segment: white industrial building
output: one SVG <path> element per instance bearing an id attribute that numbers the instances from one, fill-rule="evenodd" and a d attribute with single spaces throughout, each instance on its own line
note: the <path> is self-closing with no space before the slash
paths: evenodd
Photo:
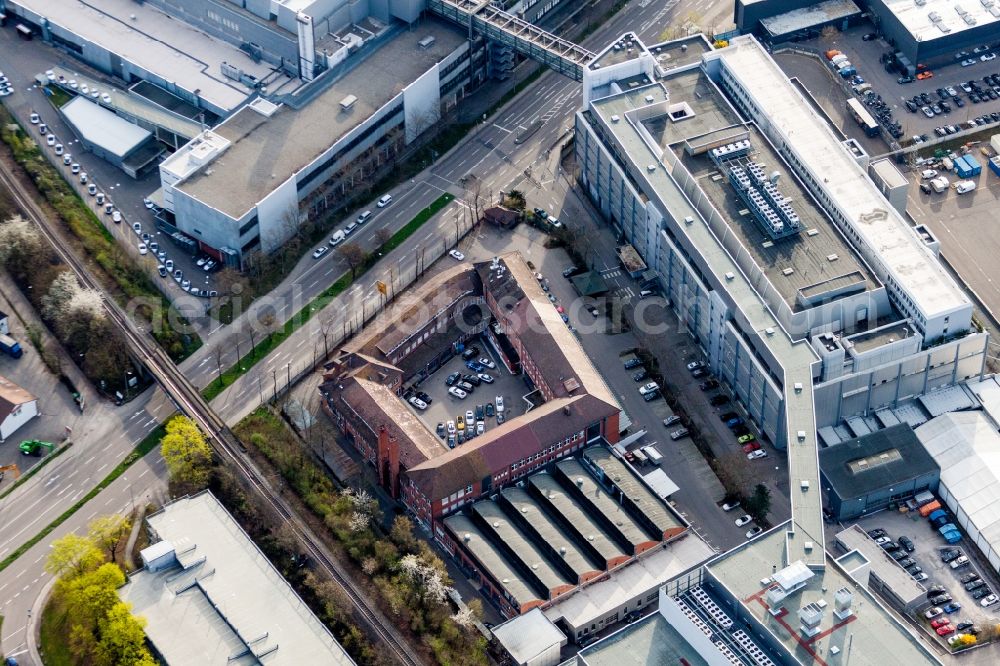
<path id="1" fill-rule="evenodd" d="M 38 415 L 37 398 L 26 390 L 0 375 L 0 442 L 4 441 L 29 421 Z"/>
<path id="2" fill-rule="evenodd" d="M 437 19 L 427 18 L 411 31 L 389 31 L 359 63 L 338 78 L 314 81 L 301 99 L 293 98 L 277 104 L 261 99 L 248 103 L 218 126 L 204 132 L 160 164 L 162 203 L 174 227 L 197 241 L 201 250 L 237 267 L 252 251 L 271 252 L 292 236 L 302 220 L 320 216 L 425 131 L 462 98 L 472 79 L 483 80 L 484 72 L 474 73 L 469 41 L 461 31 Z"/>
<path id="3" fill-rule="evenodd" d="M 584 74 L 584 108 L 577 116 L 576 148 L 582 186 L 613 225 L 656 272 L 682 323 L 705 352 L 714 373 L 727 382 L 747 414 L 778 447 L 797 440 L 800 429 L 808 433 L 898 405 L 930 391 L 982 375 L 987 337 L 972 324 L 972 303 L 941 266 L 933 245 L 914 232 L 867 175 L 867 156 L 854 145 L 844 145 L 753 37 L 734 38 L 729 47 L 704 54 L 700 61 L 673 68 L 664 55 L 670 45 L 646 46 L 626 35 L 614 47 L 602 52 Z M 748 169 L 761 172 L 760 192 L 748 192 L 746 201 L 732 195 Z M 792 413 L 788 400 L 811 413 L 801 415 L 803 428 L 786 425 Z M 750 204 L 766 190 L 776 197 L 757 214 Z M 780 204 L 784 222 L 774 214 Z"/>
<path id="4" fill-rule="evenodd" d="M 147 619 L 146 635 L 163 661 L 172 666 L 196 664 L 267 664 L 274 666 L 313 664 L 352 666 L 353 660 L 210 491 L 171 502 L 145 519 L 154 543 L 141 552 L 143 568 L 129 575 L 127 583 L 117 591 L 120 597 L 131 606 L 134 613 Z"/>
<path id="5" fill-rule="evenodd" d="M 976 410 L 949 413 L 936 417 L 915 430 L 917 436 L 941 468 L 938 495 L 955 517 L 955 522 L 963 531 L 968 540 L 980 550 L 993 568 L 1000 571 L 1000 435 L 997 422 L 987 412 Z"/>

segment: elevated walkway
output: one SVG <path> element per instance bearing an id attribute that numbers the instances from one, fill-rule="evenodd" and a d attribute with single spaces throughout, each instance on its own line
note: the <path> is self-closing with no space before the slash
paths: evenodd
<path id="1" fill-rule="evenodd" d="M 494 41 L 511 47 L 518 52 L 539 62 L 577 81 L 582 81 L 583 67 L 595 58 L 595 54 L 569 41 L 560 38 L 522 19 L 490 5 L 489 0 L 428 0 L 428 8 L 436 14 L 459 24 Z"/>

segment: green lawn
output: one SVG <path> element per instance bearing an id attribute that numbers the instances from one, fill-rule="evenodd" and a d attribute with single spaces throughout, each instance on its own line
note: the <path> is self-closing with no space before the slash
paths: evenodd
<path id="1" fill-rule="evenodd" d="M 50 597 L 43 611 L 41 622 L 39 648 L 44 660 L 45 666 L 76 666 L 76 662 L 73 657 L 67 644 L 67 619 L 64 613 L 59 609 L 54 597 Z"/>
<path id="2" fill-rule="evenodd" d="M 216 377 L 201 392 L 206 401 L 211 401 L 257 363 L 266 357 L 296 330 L 306 323 L 317 312 L 321 310 L 378 262 L 380 254 L 384 255 L 397 248 L 424 224 L 453 200 L 453 195 L 445 193 L 421 211 L 409 222 L 376 251 L 368 255 L 365 262 L 358 268 L 354 277 L 347 272 L 301 310 L 286 321 L 282 327 L 269 336 L 262 338 L 252 349 L 230 368 L 223 370 L 221 377 Z"/>

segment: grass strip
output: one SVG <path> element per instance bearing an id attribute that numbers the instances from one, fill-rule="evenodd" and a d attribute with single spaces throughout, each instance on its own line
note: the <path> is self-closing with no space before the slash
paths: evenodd
<path id="1" fill-rule="evenodd" d="M 33 537 L 19 547 L 0 562 L 0 571 L 4 570 L 26 552 L 60 526 L 81 508 L 122 475 L 133 464 L 155 448 L 165 434 L 165 426 L 161 424 L 148 434 L 125 459 L 114 468 L 101 482 Z"/>
<path id="2" fill-rule="evenodd" d="M 59 448 L 43 458 L 40 462 L 14 482 L 12 486 L 8 488 L 0 494 L 0 500 L 12 493 L 15 489 L 24 483 L 37 473 L 44 467 L 54 460 L 72 446 L 72 440 L 65 445 Z"/>
<path id="3" fill-rule="evenodd" d="M 380 254 L 385 255 L 402 245 L 406 240 L 437 213 L 455 199 L 451 193 L 444 193 L 429 205 L 423 209 L 410 221 L 375 251 L 367 255 L 365 262 L 357 269 L 353 278 L 348 271 L 304 307 L 285 322 L 281 328 L 254 345 L 252 350 L 210 382 L 201 392 L 206 401 L 211 401 L 255 365 L 266 357 L 296 330 L 306 323 L 317 312 L 321 310 L 378 262 Z"/>

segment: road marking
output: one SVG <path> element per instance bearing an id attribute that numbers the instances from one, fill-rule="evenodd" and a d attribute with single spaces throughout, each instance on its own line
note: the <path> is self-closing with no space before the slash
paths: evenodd
<path id="1" fill-rule="evenodd" d="M 108 467 L 108 463 L 106 463 L 99 468 L 95 471 L 99 472 Z"/>
<path id="2" fill-rule="evenodd" d="M 18 578 L 23 575 L 26 571 L 27 570 L 22 570 L 20 573 L 16 574 L 15 578 Z"/>
<path id="3" fill-rule="evenodd" d="M 148 473 L 151 470 L 148 468 L 139 474 L 137 478 L 141 479 L 144 475 Z"/>
<path id="4" fill-rule="evenodd" d="M 70 484 L 66 486 L 56 494 L 56 496 L 60 496 L 61 495 L 68 490 L 72 488 L 74 484 Z"/>
<path id="5" fill-rule="evenodd" d="M 92 456 L 86 460 L 84 464 L 86 465 L 93 461 L 96 457 L 97 456 Z"/>

